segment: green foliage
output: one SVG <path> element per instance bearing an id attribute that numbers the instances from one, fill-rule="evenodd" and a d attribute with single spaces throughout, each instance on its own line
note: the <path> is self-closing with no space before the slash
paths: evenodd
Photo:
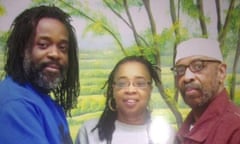
<path id="1" fill-rule="evenodd" d="M 166 28 L 162 30 L 164 31 L 162 31 L 160 36 L 159 34 L 156 38 L 157 41 L 159 45 L 160 49 L 162 55 L 167 54 L 171 54 L 173 53 L 173 49 L 174 43 L 176 39 L 174 35 L 174 29 L 173 27 L 171 28 Z"/>
<path id="2" fill-rule="evenodd" d="M 103 0 L 106 6 L 107 7 L 111 7 L 115 10 L 119 12 L 120 12 L 124 11 L 123 0 L 113 0 L 115 1 L 111 0 Z M 127 1 L 129 7 L 130 6 L 135 6 L 139 7 L 143 5 L 141 0 L 129 0 L 131 1 Z"/>
<path id="3" fill-rule="evenodd" d="M 1 32 L 0 30 L 0 52 L 3 52 L 4 48 L 6 44 L 7 39 L 9 35 L 9 32 Z"/>
<path id="4" fill-rule="evenodd" d="M 0 16 L 4 15 L 6 11 L 7 10 L 3 7 L 4 6 L 0 4 Z"/>
<path id="5" fill-rule="evenodd" d="M 93 16 L 94 20 L 95 21 L 90 22 L 89 24 L 84 31 L 83 34 L 84 35 L 88 32 L 92 32 L 97 35 L 101 35 L 108 34 L 109 32 L 110 29 L 112 34 L 113 33 L 118 37 L 120 36 L 116 29 L 115 25 L 114 27 L 113 25 L 106 16 L 102 15 L 102 14 L 98 12 Z M 109 29 L 109 30 L 106 30 L 106 28 Z"/>
<path id="6" fill-rule="evenodd" d="M 238 31 L 238 29 L 240 26 L 240 15 L 239 17 L 240 11 L 240 4 L 237 4 L 239 5 L 235 7 L 232 12 L 232 18 L 230 20 L 230 26 L 232 30 L 233 28 L 233 31 Z"/>
<path id="7" fill-rule="evenodd" d="M 199 14 L 198 8 L 197 7 L 195 3 L 194 5 L 194 0 L 182 0 L 181 3 L 181 5 L 183 9 L 182 10 L 188 14 L 190 16 L 194 18 L 198 18 Z"/>
<path id="8" fill-rule="evenodd" d="M 236 103 L 239 107 L 240 105 L 240 81 L 238 81 L 238 85 L 236 87 L 235 96 L 234 103 Z"/>
<path id="9" fill-rule="evenodd" d="M 235 79 L 232 74 L 230 75 L 228 75 L 227 80 L 227 85 L 229 88 L 229 90 L 232 86 L 233 80 L 235 80 Z"/>
<path id="10" fill-rule="evenodd" d="M 226 80 L 226 84 L 225 85 L 229 87 L 233 86 L 232 85 L 232 82 L 233 76 L 230 72 L 229 74 L 227 74 Z M 236 85 L 240 85 L 240 74 L 238 73 L 235 77 L 234 79 L 236 80 Z"/>
<path id="11" fill-rule="evenodd" d="M 94 31 L 96 35 L 102 35 L 107 32 L 103 29 L 103 27 L 104 23 L 103 25 L 101 21 L 97 21 L 94 23 L 92 23 L 87 26 L 83 33 L 84 36 L 87 32 L 92 31 Z"/>

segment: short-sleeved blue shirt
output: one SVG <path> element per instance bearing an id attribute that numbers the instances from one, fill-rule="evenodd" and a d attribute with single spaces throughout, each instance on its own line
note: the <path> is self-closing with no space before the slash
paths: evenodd
<path id="1" fill-rule="evenodd" d="M 65 115 L 62 109 L 58 104 L 53 101 L 49 95 L 42 93 L 40 93 L 29 84 L 20 85 L 11 79 L 11 77 L 7 77 L 7 78 L 0 82 L 0 123 L 1 127 L 0 134 L 0 143 L 5 144 L 67 144 L 72 143 L 68 126 Z"/>

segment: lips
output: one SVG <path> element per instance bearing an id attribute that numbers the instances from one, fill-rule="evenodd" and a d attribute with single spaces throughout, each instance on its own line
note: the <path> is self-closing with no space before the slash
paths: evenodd
<path id="1" fill-rule="evenodd" d="M 126 105 L 127 106 L 132 107 L 136 105 L 138 101 L 139 100 L 133 99 L 125 99 L 124 102 Z"/>
<path id="2" fill-rule="evenodd" d="M 185 90 L 185 94 L 188 95 L 193 95 L 194 93 L 198 92 L 198 90 L 194 88 L 186 88 Z"/>
<path id="3" fill-rule="evenodd" d="M 199 91 L 201 88 L 198 84 L 194 83 L 188 83 L 190 84 L 186 84 L 184 87 L 184 90 L 183 90 L 185 93 L 185 95 L 196 95 L 194 94 L 199 93 Z"/>
<path id="4" fill-rule="evenodd" d="M 50 64 L 46 66 L 45 69 L 47 71 L 53 73 L 58 73 L 60 71 L 60 67 L 58 65 L 54 64 Z"/>

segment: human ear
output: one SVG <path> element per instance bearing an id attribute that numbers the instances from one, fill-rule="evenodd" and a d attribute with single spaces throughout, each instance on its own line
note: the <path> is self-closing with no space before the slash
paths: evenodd
<path id="1" fill-rule="evenodd" d="M 225 79 L 226 75 L 226 71 L 227 67 L 226 64 L 222 63 L 220 64 L 219 64 L 218 68 L 218 72 L 219 82 L 222 83 Z"/>

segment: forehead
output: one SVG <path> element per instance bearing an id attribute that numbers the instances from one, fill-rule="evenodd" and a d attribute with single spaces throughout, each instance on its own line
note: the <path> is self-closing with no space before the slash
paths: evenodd
<path id="1" fill-rule="evenodd" d="M 135 78 L 139 78 L 144 77 L 142 78 L 150 79 L 150 77 L 151 77 L 149 72 L 147 68 L 144 64 L 137 62 L 133 61 L 135 62 L 127 62 L 120 65 L 117 69 L 114 77 L 117 79 L 122 78 L 128 78 L 130 79 Z"/>
<path id="2" fill-rule="evenodd" d="M 215 59 L 205 56 L 195 55 L 197 56 L 192 56 L 184 58 L 181 59 L 177 61 L 176 65 L 187 64 L 188 64 L 193 61 L 196 60 L 215 60 Z"/>
<path id="3" fill-rule="evenodd" d="M 52 18 L 43 18 L 39 20 L 36 30 L 36 34 L 39 36 L 44 36 L 42 37 L 47 36 L 45 37 L 51 36 L 60 38 L 66 40 L 68 39 L 68 33 L 67 29 L 63 23 L 56 19 Z"/>

